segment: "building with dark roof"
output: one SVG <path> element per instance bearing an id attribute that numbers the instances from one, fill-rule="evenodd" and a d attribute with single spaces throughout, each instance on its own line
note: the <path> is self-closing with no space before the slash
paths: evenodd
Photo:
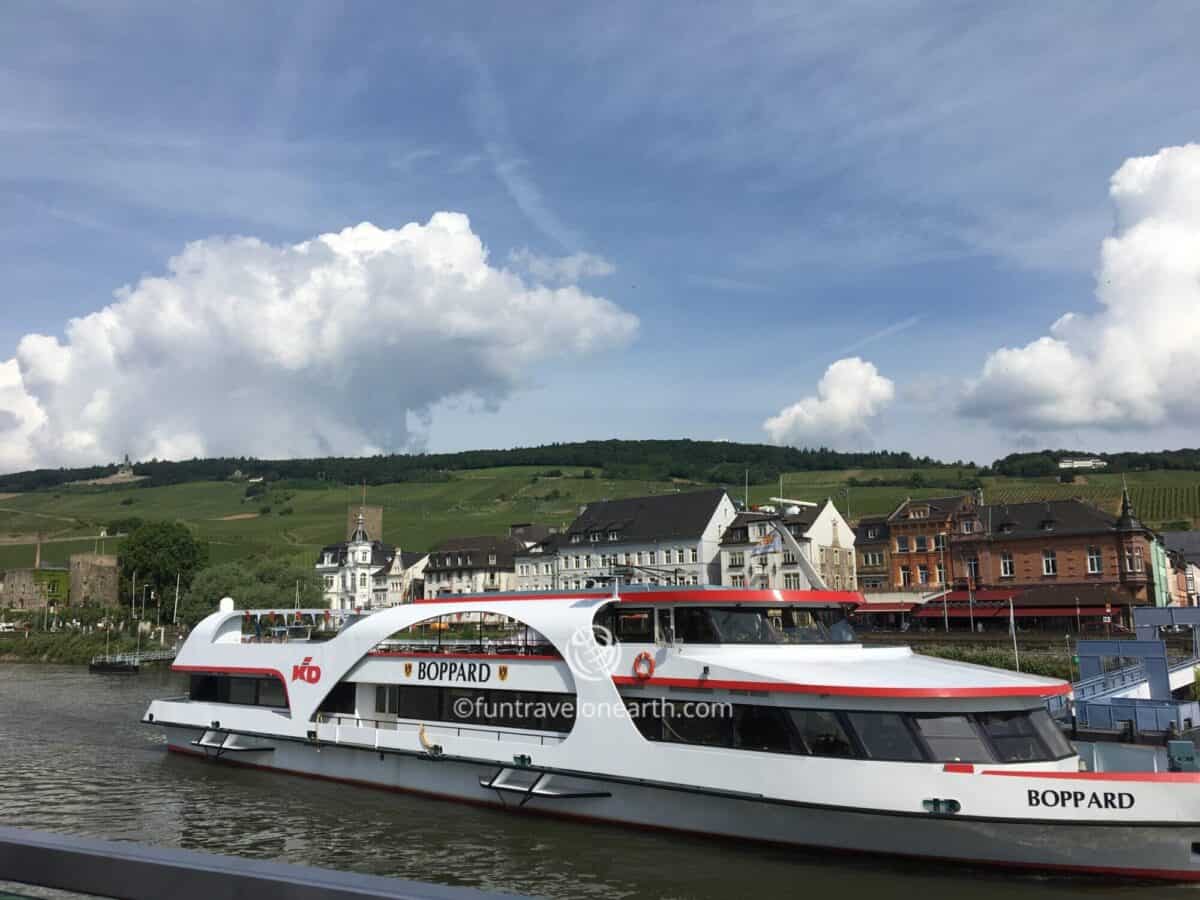
<path id="1" fill-rule="evenodd" d="M 319 553 L 315 568 L 323 581 L 325 599 L 331 609 L 360 609 L 379 608 L 413 600 L 421 595 L 419 580 L 425 554 L 402 552 L 397 547 L 370 536 L 365 514 L 360 512 L 348 540 L 324 546 Z"/>
<path id="2" fill-rule="evenodd" d="M 976 508 L 969 528 L 952 534 L 949 556 L 954 587 L 963 590 L 1026 588 L 1058 589 L 1060 596 L 1079 596 L 1081 604 L 1102 602 L 1120 606 L 1169 603 L 1170 588 L 1164 550 L 1153 532 L 1140 522 L 1126 493 L 1119 518 L 1078 499 L 983 505 Z"/>
<path id="3" fill-rule="evenodd" d="M 737 513 L 724 489 L 707 490 L 598 501 L 582 506 L 578 516 L 564 532 L 534 543 L 519 554 L 517 580 L 521 589 L 578 589 L 608 581 L 617 576 L 626 583 L 672 584 L 720 584 L 719 552 L 721 535 Z"/>
<path id="4" fill-rule="evenodd" d="M 525 549 L 525 544 L 518 538 L 509 535 L 501 536 L 487 535 L 449 538 L 439 543 L 430 551 L 424 570 L 425 596 L 429 598 L 466 593 L 505 592 L 515 590 L 515 555 Z"/>

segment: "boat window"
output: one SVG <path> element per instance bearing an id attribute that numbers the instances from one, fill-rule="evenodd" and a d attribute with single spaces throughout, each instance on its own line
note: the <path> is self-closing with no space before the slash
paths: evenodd
<path id="1" fill-rule="evenodd" d="M 855 755 L 853 746 L 836 713 L 832 711 L 789 709 L 788 714 L 805 751 L 813 756 L 832 757 L 851 757 Z"/>
<path id="2" fill-rule="evenodd" d="M 675 701 L 664 703 L 663 730 L 664 740 L 682 743 L 728 747 L 733 745 L 733 733 L 732 704 L 715 704 Z"/>
<path id="3" fill-rule="evenodd" d="M 376 712 L 395 715 L 399 718 L 431 723 L 439 722 L 544 731 L 570 732 L 574 722 L 575 695 L 568 693 L 506 691 L 462 687 L 377 685 L 376 690 Z"/>
<path id="4" fill-rule="evenodd" d="M 1019 762 L 1045 759 L 1047 752 L 1027 712 L 995 712 L 977 714 L 976 719 L 992 743 L 1000 762 Z"/>
<path id="5" fill-rule="evenodd" d="M 615 616 L 615 625 L 614 632 L 617 640 L 638 643 L 653 643 L 653 610 L 649 608 L 634 608 L 632 609 L 618 609 Z"/>
<path id="6" fill-rule="evenodd" d="M 684 643 L 711 644 L 720 643 L 720 638 L 710 618 L 707 607 L 676 607 L 675 612 L 675 624 L 677 637 Z"/>
<path id="7" fill-rule="evenodd" d="M 923 761 L 926 757 L 902 714 L 879 712 L 847 712 L 847 717 L 868 758 L 879 760 L 902 761 Z"/>
<path id="8" fill-rule="evenodd" d="M 189 699 L 196 701 L 245 705 L 254 705 L 287 708 L 288 704 L 285 690 L 281 682 L 274 678 L 233 677 L 219 674 L 192 674 L 189 684 Z"/>
<path id="9" fill-rule="evenodd" d="M 1060 759 L 1076 755 L 1076 750 L 1049 714 L 1045 709 L 1038 709 L 1030 712 L 1029 717 L 1048 751 L 1050 759 Z"/>
<path id="10" fill-rule="evenodd" d="M 230 678 L 229 683 L 229 693 L 228 702 L 237 704 L 254 705 L 256 701 L 257 689 L 257 680 L 245 678 Z"/>
<path id="11" fill-rule="evenodd" d="M 283 684 L 274 678 L 265 678 L 258 681 L 258 694 L 257 701 L 258 705 L 282 708 L 286 708 L 288 704 Z"/>
<path id="12" fill-rule="evenodd" d="M 759 608 L 707 608 L 712 624 L 721 643 L 740 644 L 763 644 L 780 642 L 780 635 L 772 626 L 767 616 L 768 610 Z"/>
<path id="13" fill-rule="evenodd" d="M 399 630 L 383 641 L 375 649 L 375 653 L 467 653 L 554 656 L 558 655 L 552 644 L 536 630 L 509 616 L 490 612 L 464 611 L 435 616 Z"/>
<path id="14" fill-rule="evenodd" d="M 806 753 L 804 746 L 786 711 L 779 707 L 740 705 L 735 708 L 734 724 L 735 746 L 744 749 L 790 753 Z"/>
<path id="15" fill-rule="evenodd" d="M 318 709 L 318 713 L 327 713 L 352 714 L 356 713 L 356 683 L 343 681 L 337 683 L 323 701 Z"/>
<path id="16" fill-rule="evenodd" d="M 917 729 L 937 762 L 989 762 L 994 760 L 969 718 L 964 715 L 917 715 L 912 717 Z"/>

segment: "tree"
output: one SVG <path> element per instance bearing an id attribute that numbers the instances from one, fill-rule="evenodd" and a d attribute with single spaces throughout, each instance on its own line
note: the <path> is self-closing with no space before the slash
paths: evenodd
<path id="1" fill-rule="evenodd" d="M 129 584 L 136 572 L 139 585 L 147 585 L 162 597 L 164 591 L 174 591 L 177 576 L 182 587 L 186 589 L 191 583 L 196 572 L 207 564 L 207 546 L 197 542 L 187 528 L 179 523 L 159 521 L 142 523 L 118 547 L 122 578 Z"/>
<path id="2" fill-rule="evenodd" d="M 283 611 L 294 608 L 298 583 L 300 606 L 306 608 L 325 607 L 322 586 L 314 569 L 273 557 L 260 557 L 208 566 L 196 575 L 186 595 L 181 601 L 179 615 L 181 622 L 192 626 L 216 610 L 220 599 L 227 596 L 233 597 L 237 609 L 262 609 Z"/>

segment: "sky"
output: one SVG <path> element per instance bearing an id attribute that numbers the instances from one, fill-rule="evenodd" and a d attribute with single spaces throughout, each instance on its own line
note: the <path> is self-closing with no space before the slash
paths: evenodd
<path id="1" fill-rule="evenodd" d="M 683 437 L 854 449 L 894 449 L 983 463 L 1010 452 L 1058 446 L 1100 451 L 1195 446 L 1200 413 L 1200 109 L 1199 5 L 1184 3 L 517 4 L 12 2 L 0 9 L 0 470 L 209 455 L 310 456 L 521 446 L 582 439 Z"/>

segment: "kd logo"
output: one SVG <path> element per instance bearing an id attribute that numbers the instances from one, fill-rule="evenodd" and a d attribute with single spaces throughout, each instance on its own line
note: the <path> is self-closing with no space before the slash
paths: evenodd
<path id="1" fill-rule="evenodd" d="M 303 681 L 310 684 L 315 684 L 321 679 L 321 668 L 311 664 L 312 657 L 305 657 L 300 665 L 294 665 L 292 671 L 292 681 Z"/>

